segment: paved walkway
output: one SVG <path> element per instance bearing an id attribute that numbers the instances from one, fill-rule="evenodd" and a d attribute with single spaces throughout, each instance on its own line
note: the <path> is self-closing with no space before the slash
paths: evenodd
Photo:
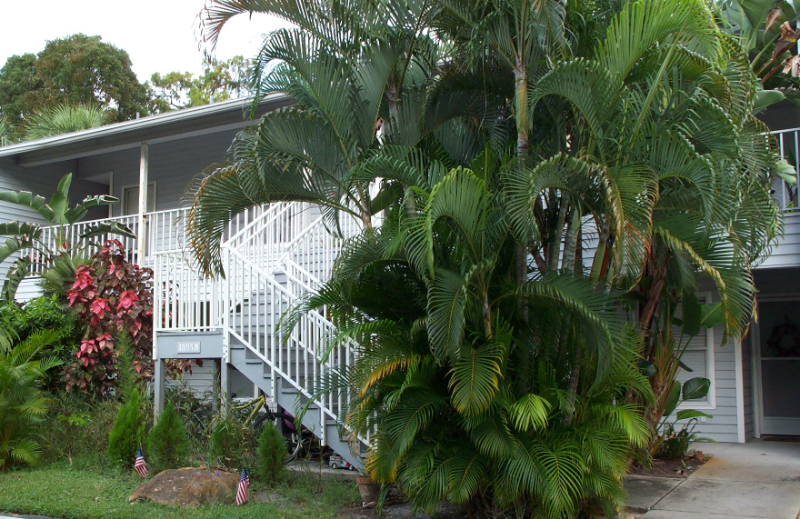
<path id="1" fill-rule="evenodd" d="M 629 504 L 635 511 L 648 511 L 635 517 L 646 519 L 797 519 L 800 512 L 800 443 L 782 442 L 766 442 L 758 440 L 743 444 L 701 444 L 696 447 L 713 457 L 687 479 L 678 479 L 631 476 L 625 482 L 630 495 Z"/>

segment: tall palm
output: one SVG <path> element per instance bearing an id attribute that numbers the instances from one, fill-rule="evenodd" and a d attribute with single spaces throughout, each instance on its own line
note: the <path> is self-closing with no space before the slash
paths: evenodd
<path id="1" fill-rule="evenodd" d="M 41 139 L 65 133 L 69 133 L 101 126 L 107 122 L 106 113 L 99 107 L 94 105 L 81 104 L 77 105 L 62 105 L 45 109 L 30 116 L 26 123 L 24 131 L 24 139 L 29 140 Z"/>
<path id="2" fill-rule="evenodd" d="M 645 341 L 645 358 L 654 362 L 665 343 L 663 333 L 672 325 L 662 317 L 673 314 L 684 293 L 693 293 L 702 277 L 711 280 L 719 293 L 726 335 L 737 335 L 746 329 L 752 314 L 754 289 L 751 270 L 770 248 L 779 230 L 778 211 L 768 191 L 777 157 L 766 128 L 752 116 L 756 86 L 745 53 L 727 36 L 716 29 L 712 14 L 703 2 L 639 2 L 628 3 L 610 24 L 606 34 L 589 56 L 563 61 L 538 80 L 532 90 L 531 109 L 556 98 L 568 101 L 569 113 L 559 140 L 570 144 L 563 150 L 544 158 L 526 174 L 515 173 L 516 194 L 510 199 L 516 232 L 534 237 L 534 255 L 537 236 L 555 237 L 556 246 L 545 250 L 540 265 L 578 265 L 582 257 L 578 240 L 589 217 L 596 231 L 596 248 L 591 263 L 590 277 L 608 286 L 630 291 L 637 300 L 632 312 Z M 655 425 L 673 381 L 654 379 L 659 405 L 651 410 L 651 423 Z M 530 228 L 531 215 L 536 215 L 537 206 L 549 208 L 548 227 Z M 579 192 L 596 192 L 597 198 L 574 195 Z M 679 356 L 667 355 L 671 364 L 680 362 Z"/>

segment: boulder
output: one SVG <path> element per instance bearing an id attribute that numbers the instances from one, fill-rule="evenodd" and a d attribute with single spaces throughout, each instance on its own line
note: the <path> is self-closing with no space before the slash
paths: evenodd
<path id="1" fill-rule="evenodd" d="M 162 471 L 154 477 L 138 486 L 129 499 L 132 503 L 139 500 L 152 501 L 159 504 L 186 507 L 190 507 L 207 504 L 232 502 L 239 482 L 239 474 L 217 471 L 212 471 L 204 467 L 199 468 L 185 468 Z"/>

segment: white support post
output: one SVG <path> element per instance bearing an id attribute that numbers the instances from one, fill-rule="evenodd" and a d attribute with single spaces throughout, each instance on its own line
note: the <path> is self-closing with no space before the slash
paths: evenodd
<path id="1" fill-rule="evenodd" d="M 113 197 L 114 195 L 114 172 L 110 170 L 109 175 L 109 195 Z M 108 217 L 111 218 L 113 217 L 113 204 L 108 204 Z"/>
<path id="2" fill-rule="evenodd" d="M 145 223 L 145 215 L 147 211 L 147 199 L 149 155 L 149 146 L 146 142 L 141 144 L 140 165 L 139 190 L 139 206 L 138 219 L 137 242 L 137 261 L 140 265 L 144 263 L 144 256 L 146 248 L 147 235 Z"/>
<path id="3" fill-rule="evenodd" d="M 154 382 L 154 423 L 157 423 L 160 415 L 164 408 L 165 400 L 165 390 L 164 383 L 165 365 L 163 360 L 156 358 L 154 364 L 154 372 L 153 376 Z"/>

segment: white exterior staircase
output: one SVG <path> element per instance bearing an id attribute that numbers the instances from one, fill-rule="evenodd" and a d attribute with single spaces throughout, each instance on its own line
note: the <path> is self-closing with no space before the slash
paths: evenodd
<path id="1" fill-rule="evenodd" d="M 353 465 L 361 466 L 369 438 L 356 438 L 343 428 L 339 420 L 348 397 L 343 391 L 315 400 L 314 395 L 332 368 L 346 369 L 353 361 L 355 352 L 351 344 L 328 346 L 333 326 L 322 313 L 312 311 L 302 316 L 288 335 L 280 321 L 287 310 L 296 307 L 306 293 L 315 291 L 326 280 L 341 247 L 342 240 L 328 232 L 318 211 L 311 206 L 300 203 L 278 203 L 236 218 L 229 226 L 221 248 L 224 277 L 205 279 L 201 277 L 191 255 L 182 244 L 162 246 L 152 253 L 156 294 L 156 358 L 158 338 L 172 333 L 191 334 L 222 333 L 223 365 L 233 367 L 255 384 L 272 401 L 292 414 L 302 407 L 307 407 L 301 423 L 325 444 Z M 355 221 L 347 220 L 342 230 L 345 237 L 356 233 L 360 228 Z M 177 218 L 161 225 L 174 231 L 184 225 L 185 218 Z"/>

